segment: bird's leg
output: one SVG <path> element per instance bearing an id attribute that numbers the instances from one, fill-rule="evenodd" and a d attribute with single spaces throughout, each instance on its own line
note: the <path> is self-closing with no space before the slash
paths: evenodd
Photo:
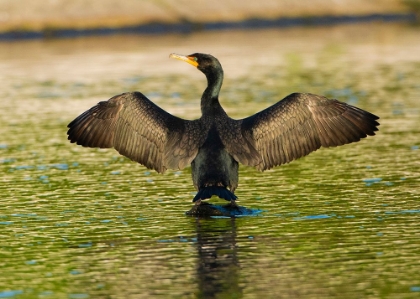
<path id="1" fill-rule="evenodd" d="M 201 204 L 202 200 L 200 199 L 199 199 L 195 202 L 195 206 L 199 206 Z"/>

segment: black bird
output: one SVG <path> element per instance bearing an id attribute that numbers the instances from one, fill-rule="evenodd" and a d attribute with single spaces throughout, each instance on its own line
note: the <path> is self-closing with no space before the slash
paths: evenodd
<path id="1" fill-rule="evenodd" d="M 196 53 L 186 56 L 171 54 L 170 58 L 175 58 L 189 63 L 205 74 L 208 84 L 201 98 L 201 118 L 194 120 L 186 120 L 172 115 L 160 108 L 139 92 L 128 92 L 113 97 L 107 101 L 102 101 L 79 116 L 69 124 L 68 137 L 70 141 L 86 147 L 114 148 L 121 154 L 161 174 L 167 169 L 182 169 L 191 164 L 193 183 L 198 192 L 193 201 L 197 204 L 215 194 L 235 205 L 236 197 L 234 192 L 238 185 L 238 163 L 255 167 L 261 171 L 283 164 L 307 155 L 321 147 L 332 147 L 359 141 L 369 135 L 376 135 L 379 117 L 361 109 L 336 100 L 308 93 L 293 93 L 270 107 L 244 119 L 236 120 L 229 117 L 219 103 L 219 94 L 223 80 L 223 69 L 216 57 L 206 54 Z"/>

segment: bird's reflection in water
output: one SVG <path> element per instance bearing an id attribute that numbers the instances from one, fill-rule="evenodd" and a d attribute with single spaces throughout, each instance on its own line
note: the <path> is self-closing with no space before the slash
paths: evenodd
<path id="1" fill-rule="evenodd" d="M 242 297 L 242 290 L 239 284 L 239 263 L 237 254 L 236 235 L 236 218 L 222 219 L 209 219 L 197 218 L 192 220 L 196 224 L 198 260 L 197 271 L 197 279 L 199 292 L 197 298 L 237 298 Z"/>

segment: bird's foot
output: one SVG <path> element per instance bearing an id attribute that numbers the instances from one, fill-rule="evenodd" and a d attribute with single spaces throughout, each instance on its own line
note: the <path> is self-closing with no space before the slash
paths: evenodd
<path id="1" fill-rule="evenodd" d="M 200 199 L 199 199 L 195 202 L 195 206 L 199 206 L 201 204 L 202 200 Z"/>
<path id="2" fill-rule="evenodd" d="M 233 208 L 238 208 L 240 207 L 236 204 L 236 200 L 231 200 L 229 204 L 227 204 L 228 207 Z"/>

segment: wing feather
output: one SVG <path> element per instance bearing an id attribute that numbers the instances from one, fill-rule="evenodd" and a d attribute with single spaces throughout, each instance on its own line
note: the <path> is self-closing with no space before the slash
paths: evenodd
<path id="1" fill-rule="evenodd" d="M 121 154 L 135 161 L 159 172 L 163 172 L 167 169 L 181 169 L 190 164 L 196 155 L 200 146 L 204 141 L 204 134 L 202 126 L 198 120 L 190 121 L 173 116 L 156 105 L 139 92 L 132 92 L 115 96 L 107 101 L 102 101 L 79 116 L 68 125 L 68 140 L 87 147 L 114 148 Z"/>
<path id="2" fill-rule="evenodd" d="M 236 160 L 243 164 L 256 167 L 260 170 L 269 169 L 278 165 L 287 163 L 309 154 L 321 147 L 332 147 L 354 142 L 371 135 L 375 135 L 379 125 L 377 116 L 356 107 L 318 95 L 301 93 L 294 93 L 268 108 L 250 117 L 237 121 L 232 134 L 239 134 L 241 141 L 234 144 L 227 137 L 223 138 L 226 147 Z"/>

